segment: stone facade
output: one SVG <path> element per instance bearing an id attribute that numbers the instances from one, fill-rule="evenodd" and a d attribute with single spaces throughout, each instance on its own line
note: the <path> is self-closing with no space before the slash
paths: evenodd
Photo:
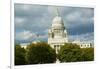
<path id="1" fill-rule="evenodd" d="M 56 54 L 57 52 L 60 48 L 60 47 L 66 43 L 68 43 L 67 34 L 67 32 L 64 25 L 62 18 L 58 15 L 56 16 L 55 16 L 52 22 L 52 26 L 49 28 L 48 37 L 48 44 L 50 44 L 50 46 L 56 50 Z"/>

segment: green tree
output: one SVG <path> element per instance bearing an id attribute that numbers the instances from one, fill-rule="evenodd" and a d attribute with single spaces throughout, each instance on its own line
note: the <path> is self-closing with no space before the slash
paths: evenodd
<path id="1" fill-rule="evenodd" d="M 80 49 L 82 50 L 84 61 L 93 61 L 94 59 L 94 48 L 84 48 Z"/>
<path id="2" fill-rule="evenodd" d="M 37 64 L 50 63 L 54 63 L 56 60 L 56 55 L 55 50 L 50 47 L 47 43 L 43 42 L 39 42 L 35 44 L 31 44 L 27 46 L 27 52 L 26 57 L 28 64 Z"/>
<path id="3" fill-rule="evenodd" d="M 71 62 L 84 61 L 93 61 L 94 59 L 94 48 L 80 48 L 78 45 L 74 44 L 68 43 L 63 46 L 61 48 L 58 54 L 58 58 L 60 61 L 61 62 Z"/>
<path id="4" fill-rule="evenodd" d="M 26 52 L 24 48 L 20 48 L 22 47 L 18 44 L 15 44 L 15 65 L 25 65 L 26 63 L 25 58 L 25 54 Z"/>
<path id="5" fill-rule="evenodd" d="M 82 61 L 83 60 L 82 56 L 82 52 L 79 46 L 75 44 L 67 43 L 63 46 L 62 46 L 58 54 L 58 58 L 60 61 L 61 62 L 71 62 Z"/>

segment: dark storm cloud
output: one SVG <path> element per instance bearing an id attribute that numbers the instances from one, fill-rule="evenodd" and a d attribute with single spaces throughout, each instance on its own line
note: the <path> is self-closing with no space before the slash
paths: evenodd
<path id="1" fill-rule="evenodd" d="M 90 33 L 94 31 L 94 24 L 92 23 L 90 24 L 80 25 L 70 28 L 67 29 L 69 34 L 71 35 L 75 35 L 78 34 L 79 35 L 85 33 Z"/>

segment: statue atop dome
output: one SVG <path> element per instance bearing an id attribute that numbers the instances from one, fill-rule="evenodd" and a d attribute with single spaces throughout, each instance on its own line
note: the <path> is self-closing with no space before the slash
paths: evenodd
<path id="1" fill-rule="evenodd" d="M 59 13 L 59 11 L 57 7 L 56 9 L 56 16 L 60 16 Z"/>

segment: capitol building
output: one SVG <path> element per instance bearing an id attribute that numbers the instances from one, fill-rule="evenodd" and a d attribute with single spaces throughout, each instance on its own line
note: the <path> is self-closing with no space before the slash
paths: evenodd
<path id="1" fill-rule="evenodd" d="M 64 23 L 62 18 L 59 14 L 57 9 L 57 13 L 55 17 L 53 18 L 51 27 L 48 29 L 48 45 L 49 43 L 51 47 L 55 49 L 56 53 L 57 53 L 61 46 L 62 46 L 66 43 L 71 43 L 76 44 L 80 46 L 80 48 L 88 48 L 93 47 L 92 43 L 88 42 L 82 42 L 78 40 L 75 40 L 71 42 L 69 42 L 68 37 L 68 35 L 66 27 L 65 28 Z M 27 48 L 25 47 L 29 44 L 21 44 L 22 47 Z M 35 41 L 35 43 L 36 43 L 36 42 Z"/>
<path id="2" fill-rule="evenodd" d="M 67 31 L 66 30 L 62 19 L 59 15 L 58 12 L 57 14 L 54 18 L 52 22 L 52 26 L 49 28 L 48 35 L 48 44 L 50 44 L 50 46 L 56 50 L 56 53 L 58 49 L 59 50 L 61 46 L 65 44 L 66 43 L 68 43 Z"/>
<path id="3" fill-rule="evenodd" d="M 64 23 L 62 17 L 61 18 L 58 12 L 57 13 L 57 14 L 54 18 L 52 22 L 52 24 L 50 28 L 49 27 L 48 36 L 48 44 L 50 44 L 50 46 L 56 50 L 56 54 L 57 52 L 60 48 L 62 46 L 66 43 L 71 43 L 76 44 L 80 46 L 80 48 L 88 48 L 93 47 L 91 43 L 89 42 L 82 42 L 78 40 L 72 41 L 74 42 L 69 42 L 68 40 L 68 36 L 67 31 L 64 25 Z"/>

